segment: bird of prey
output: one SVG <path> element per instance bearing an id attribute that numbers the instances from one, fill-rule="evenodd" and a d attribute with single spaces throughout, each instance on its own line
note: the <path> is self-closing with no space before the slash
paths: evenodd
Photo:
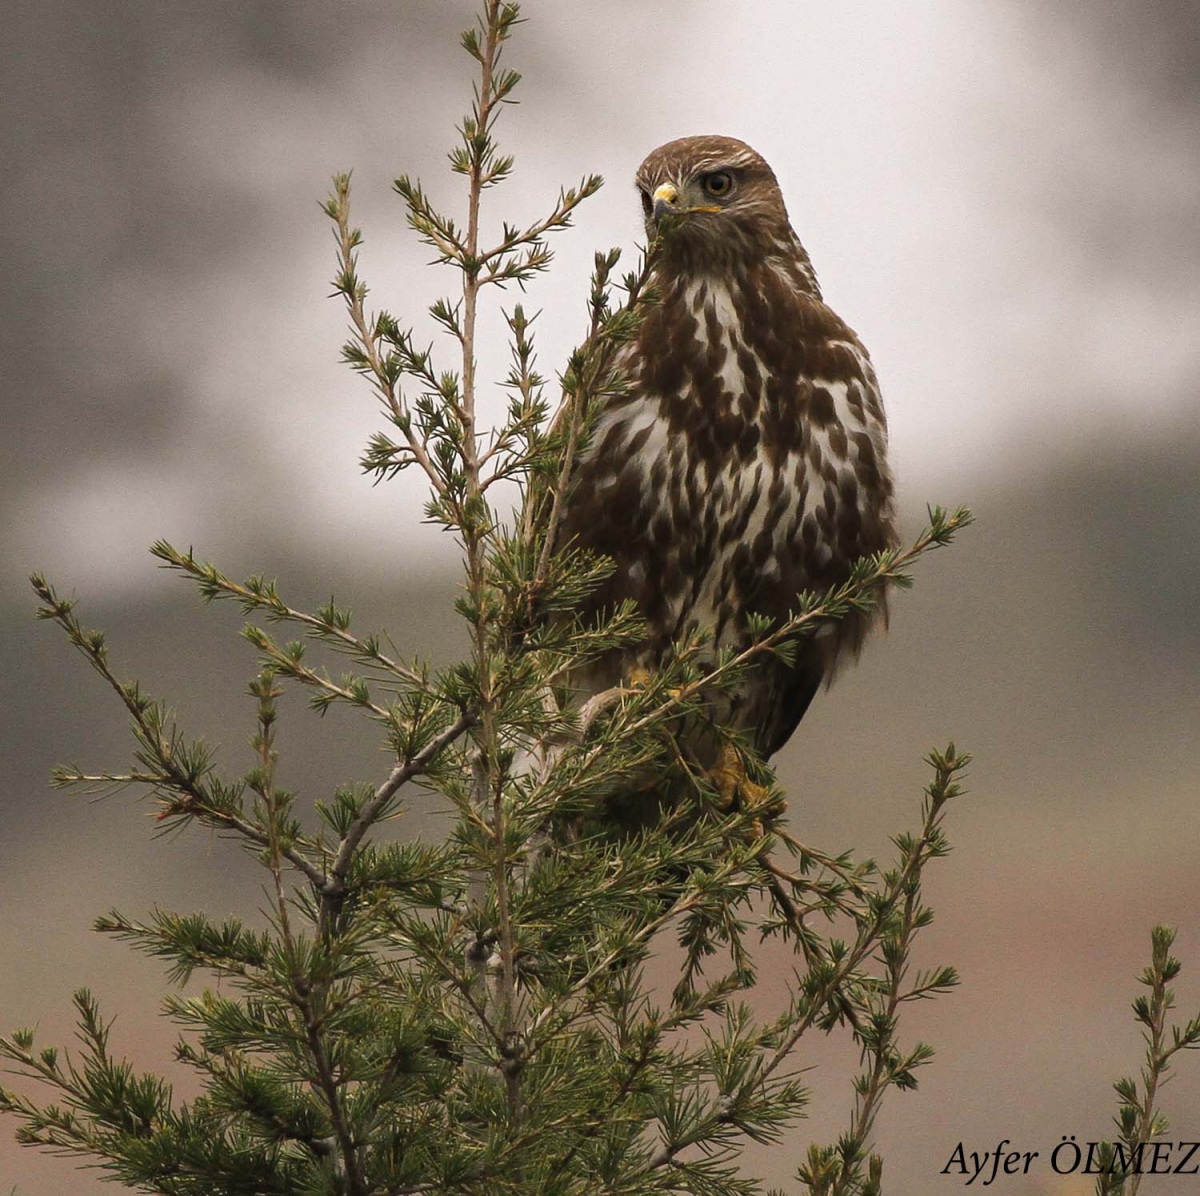
<path id="1" fill-rule="evenodd" d="M 653 250 L 650 282 L 658 296 L 618 363 L 626 387 L 605 400 L 572 471 L 557 541 L 611 558 L 616 570 L 588 600 L 586 614 L 594 616 L 632 598 L 649 628 L 643 644 L 598 660 L 573 678 L 583 694 L 599 692 L 655 669 L 677 643 L 706 633 L 714 650 L 747 645 L 751 614 L 786 620 L 802 591 L 822 591 L 846 581 L 857 558 L 894 546 L 892 481 L 886 457 L 886 422 L 874 369 L 857 335 L 824 303 L 808 256 L 792 228 L 775 175 L 762 157 L 739 139 L 697 135 L 661 145 L 644 160 L 635 177 Z M 733 692 L 713 701 L 709 716 L 765 758 L 790 738 L 818 689 L 844 659 L 856 655 L 875 615 L 853 615 L 799 641 L 793 664 L 764 653 Z M 702 769 L 716 766 L 717 740 L 694 732 L 687 747 Z"/>

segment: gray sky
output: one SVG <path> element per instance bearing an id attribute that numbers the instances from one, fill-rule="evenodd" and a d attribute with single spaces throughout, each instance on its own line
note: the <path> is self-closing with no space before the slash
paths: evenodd
<path id="1" fill-rule="evenodd" d="M 746 138 L 772 161 L 830 300 L 869 343 L 884 384 L 902 493 L 910 504 L 955 500 L 1195 418 L 1200 274 L 1196 269 L 1200 163 L 1195 79 L 1186 72 L 1188 9 L 1169 3 L 1108 5 L 1104 21 L 1072 24 L 1070 6 L 948 0 L 718 3 L 559 0 L 530 6 L 510 58 L 529 78 L 499 135 L 519 155 L 516 182 L 494 196 L 493 220 L 538 214 L 560 184 L 599 169 L 610 183 L 558 245 L 561 269 L 532 288 L 526 303 L 542 310 L 542 366 L 552 371 L 581 331 L 585 277 L 594 248 L 635 243 L 641 231 L 629 181 L 640 157 L 663 139 L 714 130 Z M 107 592 L 149 583 L 143 547 L 161 534 L 220 554 L 279 539 L 387 567 L 417 542 L 422 563 L 450 558 L 433 531 L 413 526 L 423 493 L 418 478 L 379 491 L 357 476 L 356 457 L 376 421 L 367 388 L 336 363 L 343 319 L 327 295 L 332 253 L 318 204 L 335 169 L 355 168 L 357 216 L 368 237 L 362 265 L 377 300 L 432 334 L 421 307 L 453 284 L 403 230 L 391 178 L 418 173 L 450 208 L 460 199 L 443 161 L 465 93 L 467 64 L 454 39 L 472 5 L 434 2 L 268 5 L 127 3 L 105 13 L 70 0 L 16 7 L 7 74 L 16 111 L 5 227 L 4 355 L 6 592 L 35 565 Z M 498 341 L 482 355 L 485 375 L 504 370 Z"/>

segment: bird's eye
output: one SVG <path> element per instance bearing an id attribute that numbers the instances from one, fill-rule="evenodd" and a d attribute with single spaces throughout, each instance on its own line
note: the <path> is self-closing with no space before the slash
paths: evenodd
<path id="1" fill-rule="evenodd" d="M 702 185 L 706 194 L 718 198 L 727 196 L 731 192 L 733 185 L 732 175 L 725 171 L 719 171 L 703 176 Z"/>

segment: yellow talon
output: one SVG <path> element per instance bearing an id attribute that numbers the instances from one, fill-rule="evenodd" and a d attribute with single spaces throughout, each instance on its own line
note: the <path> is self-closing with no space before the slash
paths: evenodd
<path id="1" fill-rule="evenodd" d="M 654 673 L 644 665 L 635 665 L 626 670 L 624 688 L 631 692 L 638 692 L 649 688 L 654 681 Z M 668 696 L 678 699 L 686 692 L 686 687 L 671 687 L 664 691 Z"/>
<path id="2" fill-rule="evenodd" d="M 771 793 L 769 788 L 756 783 L 747 777 L 743 757 L 736 747 L 726 742 L 721 748 L 716 761 L 708 774 L 721 799 L 722 806 L 728 810 L 738 801 L 744 808 L 766 812 L 771 803 Z"/>
<path id="3" fill-rule="evenodd" d="M 713 766 L 707 773 L 721 800 L 722 807 L 727 809 L 733 806 L 739 792 L 739 781 L 744 780 L 744 769 L 736 751 L 728 744 L 723 745 Z"/>
<path id="4" fill-rule="evenodd" d="M 629 688 L 633 689 L 646 688 L 652 680 L 653 675 L 651 671 L 643 665 L 635 665 L 628 670 L 626 676 L 626 682 Z"/>

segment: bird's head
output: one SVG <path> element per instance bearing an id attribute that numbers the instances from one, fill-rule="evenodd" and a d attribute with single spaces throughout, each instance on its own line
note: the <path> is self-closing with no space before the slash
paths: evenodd
<path id="1" fill-rule="evenodd" d="M 660 237 L 668 255 L 678 255 L 695 265 L 718 267 L 731 256 L 742 258 L 784 250 L 795 242 L 776 177 L 763 158 L 742 141 L 724 136 L 695 136 L 672 141 L 654 150 L 641 165 L 635 178 L 644 210 L 647 234 L 652 241 Z"/>

